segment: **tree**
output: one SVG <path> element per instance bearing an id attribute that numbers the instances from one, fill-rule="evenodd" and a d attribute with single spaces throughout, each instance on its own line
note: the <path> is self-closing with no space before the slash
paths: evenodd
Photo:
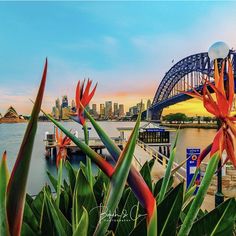
<path id="1" fill-rule="evenodd" d="M 174 122 L 180 123 L 183 122 L 183 123 L 188 120 L 188 117 L 183 113 L 174 113 L 176 114 L 170 113 L 172 114 L 169 114 L 163 117 L 163 121 L 164 120 L 171 123 Z"/>

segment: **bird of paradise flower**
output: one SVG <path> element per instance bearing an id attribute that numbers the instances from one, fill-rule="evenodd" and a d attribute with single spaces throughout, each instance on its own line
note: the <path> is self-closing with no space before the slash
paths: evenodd
<path id="1" fill-rule="evenodd" d="M 56 165 L 58 168 L 60 161 L 61 160 L 65 161 L 68 156 L 67 154 L 67 150 L 66 146 L 70 145 L 71 141 L 71 139 L 66 136 L 63 137 L 63 134 L 60 130 L 60 135 L 58 132 L 58 127 L 56 130 L 56 137 L 58 149 L 57 154 L 56 161 Z"/>
<path id="2" fill-rule="evenodd" d="M 221 71 L 219 72 L 218 62 L 215 59 L 214 66 L 214 84 L 210 82 L 210 80 L 206 77 L 201 94 L 193 88 L 192 91 L 186 92 L 182 92 L 184 93 L 198 99 L 202 101 L 204 106 L 206 110 L 217 118 L 220 122 L 220 127 L 213 140 L 213 143 L 203 150 L 198 161 L 198 167 L 207 154 L 210 152 L 210 160 L 207 167 L 206 171 L 199 189 L 197 194 L 185 219 L 181 227 L 178 235 L 188 235 L 199 210 L 216 169 L 219 161 L 222 156 L 222 152 L 225 150 L 227 154 L 227 157 L 223 164 L 230 160 L 234 167 L 236 167 L 236 122 L 236 117 L 231 115 L 231 109 L 233 104 L 234 94 L 234 75 L 231 61 L 228 59 L 222 61 L 221 67 Z M 210 87 L 215 94 L 215 99 L 210 93 L 209 89 Z M 227 86 L 224 85 L 226 81 Z"/>

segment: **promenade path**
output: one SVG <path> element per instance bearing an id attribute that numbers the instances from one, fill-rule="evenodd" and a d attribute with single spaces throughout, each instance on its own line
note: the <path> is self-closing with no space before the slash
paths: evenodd
<path id="1" fill-rule="evenodd" d="M 150 161 L 150 155 L 143 149 L 138 145 L 136 145 L 134 155 L 135 159 L 134 157 L 133 164 L 137 167 L 135 168 L 140 169 L 143 164 L 147 161 Z M 164 176 L 165 170 L 163 166 L 159 163 L 156 160 L 151 173 L 153 181 L 155 182 Z M 202 210 L 206 210 L 209 211 L 213 209 L 214 209 L 214 205 L 215 199 L 214 201 L 214 196 L 207 194 L 202 205 Z M 177 185 L 179 183 L 179 179 L 175 178 L 174 183 L 174 185 Z"/>

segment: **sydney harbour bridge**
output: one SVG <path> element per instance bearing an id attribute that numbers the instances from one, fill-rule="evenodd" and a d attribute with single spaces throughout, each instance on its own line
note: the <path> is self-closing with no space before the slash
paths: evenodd
<path id="1" fill-rule="evenodd" d="M 165 75 L 160 83 L 158 88 L 156 92 L 151 106 L 148 111 L 149 115 L 151 112 L 151 120 L 156 121 L 160 120 L 163 109 L 167 107 L 186 100 L 191 99 L 191 97 L 185 94 L 181 93 L 181 91 L 191 91 L 191 88 L 201 91 L 203 85 L 202 78 L 206 74 L 211 80 L 213 76 L 213 63 L 210 59 L 207 52 L 203 52 L 205 53 L 200 53 L 189 56 L 181 60 L 171 67 Z M 233 68 L 236 74 L 236 55 L 236 51 L 230 50 L 228 56 L 232 59 Z M 235 84 L 235 91 L 236 89 L 236 82 Z M 235 80 L 236 76 L 235 74 Z"/>

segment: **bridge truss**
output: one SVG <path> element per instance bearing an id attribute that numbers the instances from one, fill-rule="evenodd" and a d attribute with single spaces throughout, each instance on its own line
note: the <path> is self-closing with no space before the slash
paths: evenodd
<path id="1" fill-rule="evenodd" d="M 181 60 L 171 67 L 169 71 L 166 73 L 159 86 L 154 97 L 152 105 L 149 109 L 152 115 L 152 120 L 160 120 L 163 108 L 191 98 L 191 97 L 180 92 L 182 91 L 189 91 L 192 87 L 197 90 L 201 90 L 203 84 L 202 77 L 206 74 L 211 80 L 213 75 L 213 62 L 210 62 L 207 51 L 203 53 L 200 53 L 189 56 Z M 231 50 L 229 54 L 233 64 L 233 68 L 236 68 L 236 51 Z"/>

